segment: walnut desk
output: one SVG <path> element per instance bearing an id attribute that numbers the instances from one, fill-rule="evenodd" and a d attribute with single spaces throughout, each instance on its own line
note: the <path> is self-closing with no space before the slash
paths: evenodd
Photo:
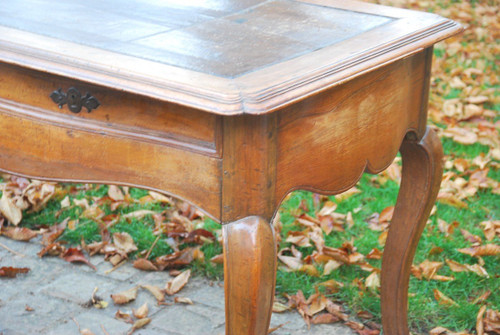
<path id="1" fill-rule="evenodd" d="M 426 128 L 426 108 L 433 44 L 460 31 L 457 23 L 434 15 L 352 1 L 330 0 L 244 0 L 240 1 L 120 0 L 19 0 L 1 2 L 0 14 L 0 169 L 10 173 L 53 180 L 131 185 L 166 192 L 196 205 L 224 225 L 226 312 L 226 333 L 234 335 L 267 334 L 275 283 L 276 249 L 271 220 L 284 195 L 297 188 L 328 194 L 343 192 L 355 184 L 363 172 L 378 173 L 388 166 L 400 149 L 403 159 L 403 179 L 383 258 L 381 291 L 384 334 L 393 335 L 408 334 L 406 318 L 409 271 L 415 249 L 440 184 L 442 152 L 438 138 Z"/>

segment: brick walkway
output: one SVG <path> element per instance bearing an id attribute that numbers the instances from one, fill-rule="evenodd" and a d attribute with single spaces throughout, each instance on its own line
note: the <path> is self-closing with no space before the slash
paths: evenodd
<path id="1" fill-rule="evenodd" d="M 144 328 L 133 332 L 138 335 L 173 335 L 224 334 L 224 295 L 222 283 L 214 282 L 199 278 L 192 278 L 187 285 L 178 295 L 190 298 L 194 304 L 190 305 L 175 304 L 166 306 L 157 306 L 155 298 L 146 290 L 140 290 L 136 300 L 126 305 L 116 306 L 109 296 L 142 284 L 156 285 L 163 288 L 169 277 L 166 272 L 147 272 L 136 270 L 128 263 L 108 274 L 104 273 L 113 266 L 98 256 L 92 257 L 91 261 L 97 268 L 97 272 L 85 265 L 76 265 L 68 263 L 56 257 L 47 257 L 40 259 L 36 254 L 41 248 L 37 242 L 23 243 L 0 237 L 0 243 L 26 256 L 15 255 L 0 247 L 0 266 L 30 267 L 31 271 L 14 279 L 0 278 L 0 335 L 14 335 L 43 334 L 64 335 L 79 334 L 74 318 L 82 329 L 88 328 L 96 335 L 100 334 L 105 335 L 102 327 L 111 335 L 127 334 L 132 325 L 113 318 L 118 309 L 128 313 L 147 302 L 151 323 Z M 338 324 L 313 326 L 309 330 L 297 312 L 273 314 L 271 327 L 286 323 L 282 328 L 274 332 L 275 335 L 301 334 L 320 335 L 350 335 L 355 334 L 348 328 Z M 96 286 L 98 290 L 97 295 L 110 304 L 104 310 L 84 306 L 90 299 Z M 33 311 L 27 311 L 26 306 L 32 307 Z"/>

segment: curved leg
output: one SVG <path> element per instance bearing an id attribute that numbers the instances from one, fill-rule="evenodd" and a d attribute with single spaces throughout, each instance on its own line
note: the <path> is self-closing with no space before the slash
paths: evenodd
<path id="1" fill-rule="evenodd" d="M 223 229 L 224 251 L 225 306 L 226 312 L 226 335 L 266 335 L 268 331 L 271 315 L 274 294 L 276 274 L 276 246 L 273 227 L 270 223 L 260 217 L 252 216 L 224 225 Z"/>
<path id="2" fill-rule="evenodd" d="M 420 143 L 409 136 L 406 137 L 400 149 L 403 160 L 403 175 L 394 215 L 388 235 L 383 256 L 381 279 L 381 304 L 383 329 L 385 335 L 404 335 L 409 334 L 407 320 L 408 289 L 410 269 L 418 242 L 438 193 L 442 175 L 442 158 L 443 154 L 441 144 L 436 134 L 428 128 Z"/>

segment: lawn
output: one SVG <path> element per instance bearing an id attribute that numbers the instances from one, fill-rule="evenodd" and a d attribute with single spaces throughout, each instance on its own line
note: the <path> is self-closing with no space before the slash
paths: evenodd
<path id="1" fill-rule="evenodd" d="M 445 154 L 444 165 L 445 171 L 438 199 L 417 249 L 410 284 L 409 322 L 412 334 L 444 334 L 449 333 L 476 334 L 477 314 L 484 328 L 492 334 L 500 334 L 500 138 L 500 87 L 499 78 L 500 56 L 499 1 L 451 1 L 383 0 L 378 3 L 429 11 L 457 20 L 466 26 L 465 34 L 439 43 L 434 48 L 434 59 L 429 108 L 429 123 L 441 138 Z M 221 261 L 220 226 L 189 205 L 147 190 L 103 185 L 44 183 L 3 175 L 1 190 L 15 196 L 3 198 L 2 213 L 11 220 L 22 215 L 21 227 L 27 228 L 22 232 L 4 224 L 3 234 L 18 239 L 28 239 L 29 229 L 43 232 L 44 254 L 58 254 L 64 256 L 65 249 L 77 245 L 90 254 L 102 252 L 115 266 L 126 260 L 145 258 L 150 262 L 135 263 L 139 268 L 165 270 L 190 267 L 195 274 L 217 279 L 224 278 Z M 325 297 L 343 309 L 339 315 L 349 319 L 341 321 L 354 328 L 364 327 L 376 334 L 380 326 L 379 272 L 386 234 L 399 188 L 400 162 L 399 156 L 387 171 L 377 176 L 365 174 L 353 190 L 334 196 L 323 196 L 303 191 L 295 191 L 284 200 L 274 224 L 279 236 L 279 262 L 276 291 L 277 308 L 286 309 L 299 300 L 301 292 L 313 302 L 320 297 Z M 349 258 L 344 262 L 318 257 L 318 239 Z M 120 237 L 132 237 L 130 243 L 138 249 L 125 253 L 106 251 L 105 244 L 117 245 Z M 305 316 L 307 322 L 321 322 L 325 311 Z M 321 236 L 313 235 L 318 231 L 311 226 L 321 227 Z"/>

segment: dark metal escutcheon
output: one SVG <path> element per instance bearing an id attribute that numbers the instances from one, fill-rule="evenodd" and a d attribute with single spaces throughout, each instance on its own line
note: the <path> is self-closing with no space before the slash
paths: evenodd
<path id="1" fill-rule="evenodd" d="M 51 93 L 50 98 L 62 108 L 64 104 L 68 104 L 69 110 L 74 113 L 79 113 L 83 107 L 87 108 L 87 112 L 90 113 L 92 109 L 99 108 L 100 104 L 96 98 L 87 93 L 82 98 L 81 94 L 76 88 L 72 87 L 68 89 L 67 93 L 64 93 L 61 88 Z"/>

